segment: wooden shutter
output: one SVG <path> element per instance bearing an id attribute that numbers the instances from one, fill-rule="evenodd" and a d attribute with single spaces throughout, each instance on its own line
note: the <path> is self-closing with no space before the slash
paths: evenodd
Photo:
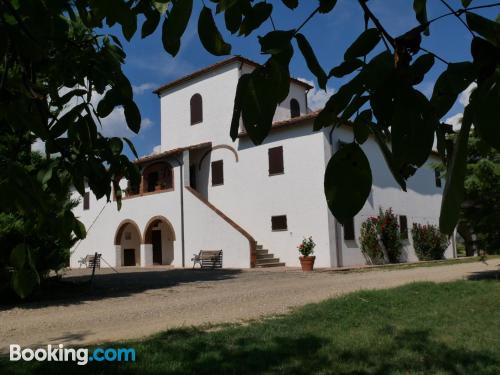
<path id="1" fill-rule="evenodd" d="M 408 239 L 408 229 L 407 216 L 403 215 L 400 215 L 399 217 L 400 231 L 400 235 L 401 239 Z"/>
<path id="2" fill-rule="evenodd" d="M 269 164 L 269 175 L 279 174 L 284 173 L 283 153 L 283 149 L 282 145 L 277 147 L 271 148 L 268 150 Z"/>
<path id="3" fill-rule="evenodd" d="M 435 183 L 436 187 L 441 187 L 442 185 L 441 176 L 438 170 L 434 170 L 435 174 Z"/>
<path id="4" fill-rule="evenodd" d="M 197 124 L 202 122 L 203 120 L 203 111 L 202 98 L 200 94 L 196 94 L 191 97 L 190 103 L 191 125 Z"/>
<path id="5" fill-rule="evenodd" d="M 223 166 L 223 160 L 219 160 L 211 163 L 212 177 L 212 186 L 225 184 L 224 183 Z"/>
<path id="6" fill-rule="evenodd" d="M 343 225 L 344 239 L 345 240 L 351 240 L 349 241 L 355 240 L 355 235 L 354 218 L 351 218 L 350 220 Z"/>
<path id="7" fill-rule="evenodd" d="M 90 193 L 88 192 L 87 191 L 84 195 L 83 205 L 83 209 L 86 210 L 88 210 L 90 206 Z"/>
<path id="8" fill-rule="evenodd" d="M 272 228 L 273 231 L 287 230 L 287 216 L 285 215 L 281 215 L 277 216 L 272 216 L 271 220 Z"/>
<path id="9" fill-rule="evenodd" d="M 295 99 L 293 97 L 290 102 L 290 106 L 291 118 L 299 117 L 300 115 L 300 106 L 299 102 Z"/>

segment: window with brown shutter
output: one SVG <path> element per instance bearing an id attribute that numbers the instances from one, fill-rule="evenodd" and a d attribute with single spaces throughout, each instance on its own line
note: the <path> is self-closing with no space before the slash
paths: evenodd
<path id="1" fill-rule="evenodd" d="M 85 210 L 89 210 L 90 204 L 90 194 L 89 192 L 85 192 L 83 202 L 83 209 Z"/>
<path id="2" fill-rule="evenodd" d="M 287 216 L 285 215 L 280 215 L 278 216 L 272 216 L 271 218 L 272 230 L 275 231 L 283 231 L 287 230 Z"/>
<path id="3" fill-rule="evenodd" d="M 190 101 L 190 105 L 191 125 L 192 125 L 200 123 L 203 121 L 203 110 L 202 99 L 201 95 L 197 93 L 192 96 Z"/>
<path id="4" fill-rule="evenodd" d="M 435 183 L 436 187 L 441 187 L 442 185 L 441 176 L 439 171 L 438 170 L 434 170 L 435 174 Z"/>
<path id="5" fill-rule="evenodd" d="M 283 149 L 282 145 L 277 147 L 271 148 L 268 150 L 269 164 L 269 175 L 281 174 L 284 173 L 283 153 Z"/>
<path id="6" fill-rule="evenodd" d="M 400 215 L 399 217 L 400 231 L 400 235 L 401 239 L 408 239 L 408 229 L 407 216 L 403 215 Z"/>
<path id="7" fill-rule="evenodd" d="M 355 240 L 355 235 L 354 218 L 352 218 L 343 224 L 344 240 L 351 240 L 349 241 Z"/>
<path id="8" fill-rule="evenodd" d="M 290 106 L 291 118 L 299 117 L 300 115 L 300 106 L 299 102 L 295 99 L 293 97 L 290 102 Z"/>
<path id="9" fill-rule="evenodd" d="M 212 181 L 212 186 L 221 185 L 225 184 L 224 183 L 223 166 L 223 160 L 217 160 L 219 161 L 214 161 L 211 163 Z"/>

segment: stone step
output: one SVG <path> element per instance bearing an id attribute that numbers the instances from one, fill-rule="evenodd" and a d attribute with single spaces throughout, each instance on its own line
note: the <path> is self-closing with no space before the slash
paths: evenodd
<path id="1" fill-rule="evenodd" d="M 285 265 L 285 263 L 261 263 L 263 264 L 258 264 L 257 263 L 256 268 L 260 268 L 277 267 L 284 267 Z"/>
<path id="2" fill-rule="evenodd" d="M 268 250 L 266 249 L 259 249 L 261 250 L 256 250 L 256 254 L 257 256 L 262 255 L 268 254 Z"/>
<path id="3" fill-rule="evenodd" d="M 263 245 L 257 244 L 256 247 L 257 250 L 262 250 L 263 249 Z"/>
<path id="4" fill-rule="evenodd" d="M 256 262 L 256 264 L 273 263 L 277 263 L 279 262 L 279 258 L 275 258 L 274 257 L 270 258 L 262 259 L 257 259 Z"/>
<path id="5" fill-rule="evenodd" d="M 274 254 L 264 253 L 266 254 L 257 254 L 256 259 L 258 260 L 263 259 L 267 259 L 274 258 Z"/>

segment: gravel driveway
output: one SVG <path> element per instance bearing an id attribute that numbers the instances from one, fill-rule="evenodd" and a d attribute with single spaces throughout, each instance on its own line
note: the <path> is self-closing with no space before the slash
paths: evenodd
<path id="1" fill-rule="evenodd" d="M 243 321 L 269 315 L 286 313 L 292 308 L 361 289 L 376 289 L 393 287 L 415 281 L 427 281 L 442 282 L 465 278 L 483 272 L 498 270 L 500 259 L 491 259 L 485 264 L 480 262 L 430 267 L 422 267 L 404 270 L 376 270 L 365 272 L 344 272 L 318 271 L 307 274 L 295 269 L 251 270 L 231 270 L 199 271 L 162 268 L 138 269 L 119 269 L 119 275 L 109 270 L 98 270 L 93 291 L 71 299 L 58 299 L 42 304 L 34 303 L 14 308 L 0 308 L 0 352 L 5 352 L 12 343 L 28 346 L 62 343 L 75 345 L 90 344 L 111 340 L 134 339 L 176 327 L 215 323 Z M 88 270 L 73 270 L 65 276 L 68 280 L 83 281 L 88 279 Z"/>

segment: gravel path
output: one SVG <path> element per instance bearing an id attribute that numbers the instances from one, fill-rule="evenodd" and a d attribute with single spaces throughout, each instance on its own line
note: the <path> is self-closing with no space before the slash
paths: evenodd
<path id="1" fill-rule="evenodd" d="M 421 267 L 404 270 L 377 270 L 353 273 L 322 271 L 307 274 L 295 269 L 194 271 L 162 268 L 142 269 L 120 269 L 120 275 L 108 270 L 100 270 L 96 277 L 94 290 L 77 298 L 56 300 L 43 304 L 34 303 L 14 308 L 0 308 L 0 352 L 6 352 L 9 344 L 15 343 L 24 346 L 31 346 L 61 343 L 77 345 L 116 340 L 140 338 L 170 328 L 211 323 L 235 322 L 258 318 L 267 315 L 287 313 L 292 308 L 362 289 L 377 289 L 393 287 L 415 281 L 426 281 L 443 282 L 470 277 L 486 271 L 498 270 L 500 259 L 491 259 L 485 264 L 480 262 L 430 267 Z M 88 270 L 74 270 L 67 274 L 66 279 L 81 281 L 88 279 Z"/>

